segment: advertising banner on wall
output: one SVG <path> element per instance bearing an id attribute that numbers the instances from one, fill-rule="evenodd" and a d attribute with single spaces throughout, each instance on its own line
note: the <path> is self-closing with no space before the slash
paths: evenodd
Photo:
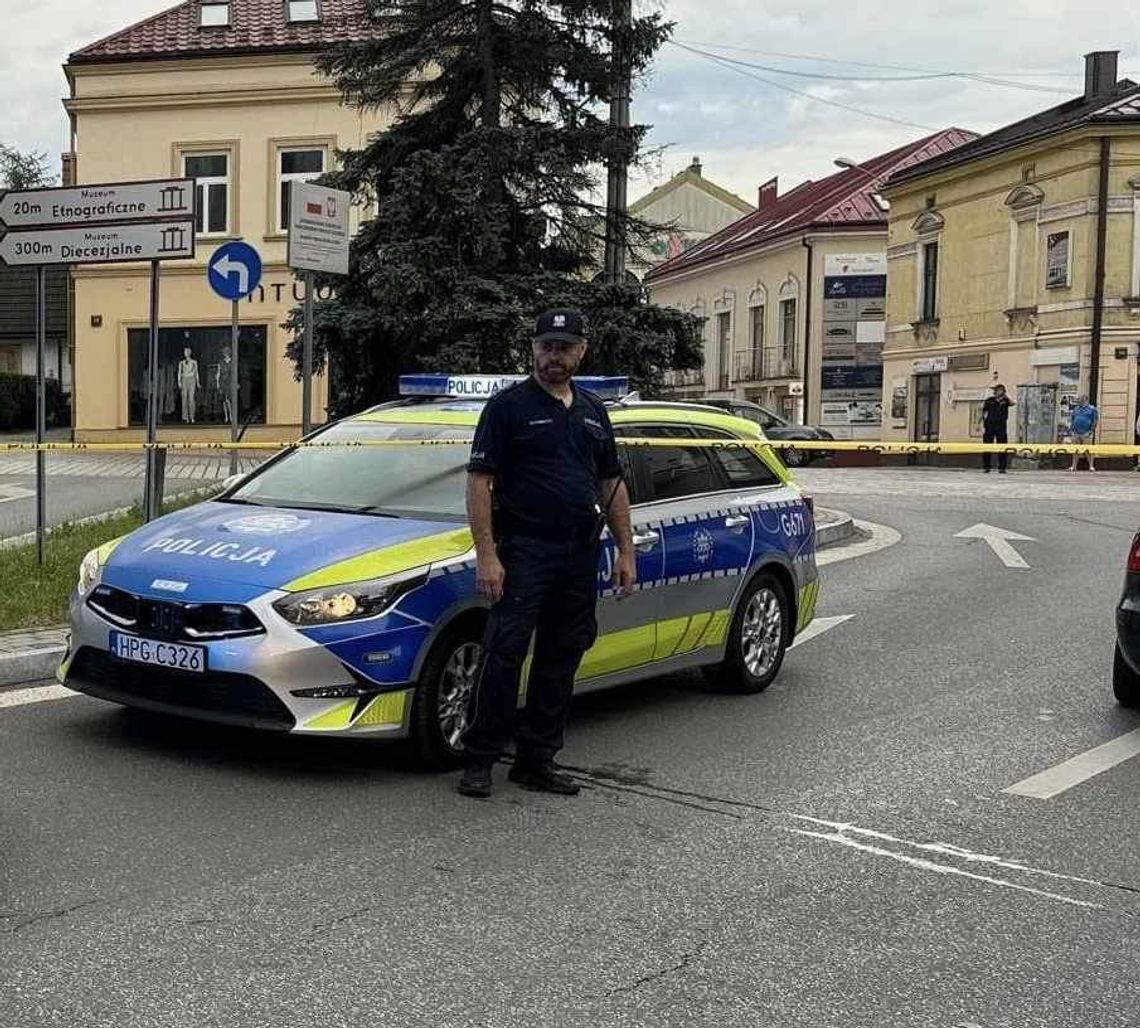
<path id="1" fill-rule="evenodd" d="M 882 422 L 882 350 L 885 337 L 886 253 L 827 255 L 824 262 L 823 330 L 822 334 L 821 423 L 838 439 L 878 438 Z"/>

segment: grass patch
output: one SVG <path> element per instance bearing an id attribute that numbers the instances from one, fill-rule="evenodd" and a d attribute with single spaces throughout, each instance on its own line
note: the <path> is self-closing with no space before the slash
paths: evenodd
<path id="1" fill-rule="evenodd" d="M 70 596 L 77 582 L 80 562 L 91 549 L 134 530 L 144 524 L 141 509 L 137 509 L 96 523 L 59 525 L 44 538 L 44 565 L 37 564 L 35 543 L 0 551 L 0 631 L 31 629 L 59 625 L 66 622 Z M 184 494 L 163 505 L 162 512 L 166 513 L 189 506 L 207 498 L 196 489 L 192 494 Z"/>

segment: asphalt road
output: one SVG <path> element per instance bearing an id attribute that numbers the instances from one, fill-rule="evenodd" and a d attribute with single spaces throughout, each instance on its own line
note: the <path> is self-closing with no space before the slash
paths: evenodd
<path id="1" fill-rule="evenodd" d="M 981 475 L 915 471 L 809 471 L 804 477 L 820 501 L 903 533 L 896 546 L 825 567 L 822 617 L 852 616 L 793 650 L 777 683 L 758 698 L 709 695 L 695 676 L 676 676 L 578 701 L 562 758 L 588 786 L 575 800 L 533 795 L 502 782 L 489 803 L 456 797 L 453 777 L 419 774 L 393 749 L 256 735 L 124 712 L 85 697 L 0 708 L 0 1024 L 27 1026 L 539 1026 L 698 1025 L 798 1028 L 1135 1026 L 1140 945 L 1140 864 L 1131 817 L 1140 783 L 1140 760 L 1128 760 L 1045 801 L 1004 792 L 1012 784 L 1139 727 L 1140 719 L 1111 700 L 1112 611 L 1140 497 L 1140 476 Z M 984 541 L 954 537 L 980 521 L 1033 537 L 1013 544 L 1031 567 L 1007 570 Z"/>

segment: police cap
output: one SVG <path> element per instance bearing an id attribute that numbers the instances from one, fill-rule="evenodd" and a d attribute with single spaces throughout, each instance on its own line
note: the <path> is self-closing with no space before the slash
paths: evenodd
<path id="1" fill-rule="evenodd" d="M 535 342 L 545 342 L 584 343 L 588 329 L 587 318 L 578 311 L 566 309 L 557 309 L 544 312 L 537 319 L 535 329 Z"/>

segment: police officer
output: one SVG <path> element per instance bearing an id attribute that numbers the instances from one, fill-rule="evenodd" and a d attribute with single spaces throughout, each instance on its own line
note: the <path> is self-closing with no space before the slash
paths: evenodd
<path id="1" fill-rule="evenodd" d="M 622 480 L 613 430 L 603 403 L 571 382 L 586 352 L 586 319 L 576 311 L 552 310 L 538 317 L 533 342 L 533 375 L 494 396 L 486 405 L 475 433 L 468 468 L 467 507 L 477 555 L 477 590 L 492 602 L 484 638 L 484 664 L 470 700 L 464 738 L 465 768 L 457 790 L 465 796 L 488 797 L 492 789 L 491 769 L 515 731 L 520 672 L 533 634 L 534 648 L 525 705 L 517 724 L 516 757 L 508 777 L 525 788 L 573 796 L 580 790 L 576 782 L 554 770 L 553 757 L 561 747 L 575 677 L 582 655 L 595 641 L 600 535 L 607 520 L 618 549 L 613 581 L 621 597 L 629 594 L 636 580 L 628 493 Z"/>

